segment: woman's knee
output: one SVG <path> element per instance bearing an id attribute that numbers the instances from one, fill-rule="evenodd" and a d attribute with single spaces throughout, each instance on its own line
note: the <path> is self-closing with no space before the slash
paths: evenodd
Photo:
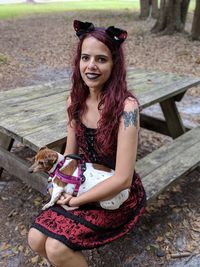
<path id="1" fill-rule="evenodd" d="M 45 254 L 45 244 L 47 237 L 39 231 L 37 229 L 33 228 L 32 227 L 29 231 L 28 236 L 28 243 L 31 249 L 36 252 L 40 254 L 42 254 L 42 256 L 45 256 L 46 252 Z"/>
<path id="2" fill-rule="evenodd" d="M 55 239 L 48 237 L 45 244 L 45 248 L 47 256 L 51 263 L 55 264 L 57 266 L 63 266 L 63 263 L 65 263 L 71 259 L 74 255 L 74 251 L 69 248 L 63 244 L 59 241 Z"/>

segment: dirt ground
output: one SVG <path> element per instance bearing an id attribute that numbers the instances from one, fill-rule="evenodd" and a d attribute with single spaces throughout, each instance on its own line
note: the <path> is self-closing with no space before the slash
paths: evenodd
<path id="1" fill-rule="evenodd" d="M 125 46 L 127 66 L 131 66 L 200 76 L 200 47 L 199 42 L 191 42 L 187 33 L 170 36 L 156 36 L 150 34 L 150 30 L 155 20 L 139 21 L 138 14 L 128 11 L 86 12 L 75 12 L 32 16 L 10 20 L 0 21 L 0 91 L 13 89 L 17 87 L 43 83 L 49 81 L 53 81 L 65 78 L 67 71 L 70 67 L 76 38 L 72 28 L 72 21 L 77 18 L 86 21 L 92 21 L 97 25 L 107 26 L 114 25 L 127 29 L 129 36 Z M 152 202 L 148 204 L 147 211 L 134 230 L 121 239 L 96 250 L 85 251 L 90 267 L 111 267 L 156 266 L 179 267 L 183 266 L 192 267 L 200 266 L 199 242 L 200 238 L 199 194 L 200 172 L 196 170 L 187 176 L 182 178 Z M 33 219 L 40 210 L 42 205 L 47 200 L 43 196 L 4 171 L 0 181 L 0 267 L 45 267 L 50 266 L 47 262 L 31 252 L 26 241 L 28 229 Z M 196 87 L 188 92 L 180 106 L 182 116 L 188 124 L 195 126 L 200 123 L 200 88 Z M 141 134 L 138 154 L 139 158 L 143 156 L 167 142 L 171 142 L 170 138 L 142 129 Z M 33 152 L 16 141 L 12 150 L 28 160 L 33 156 Z M 186 30 L 191 30 L 191 13 L 188 19 Z M 152 111 L 160 117 L 160 109 L 156 108 Z"/>

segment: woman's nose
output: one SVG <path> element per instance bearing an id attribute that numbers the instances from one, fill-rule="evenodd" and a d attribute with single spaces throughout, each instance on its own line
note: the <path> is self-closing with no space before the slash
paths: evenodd
<path id="1" fill-rule="evenodd" d="M 91 69 L 96 69 L 96 64 L 94 59 L 91 59 L 88 63 L 88 68 Z"/>

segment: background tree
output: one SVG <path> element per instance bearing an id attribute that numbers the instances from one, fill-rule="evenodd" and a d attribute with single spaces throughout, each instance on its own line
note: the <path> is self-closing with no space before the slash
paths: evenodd
<path id="1" fill-rule="evenodd" d="M 35 5 L 35 0 L 26 0 L 26 3 L 34 3 Z"/>
<path id="2" fill-rule="evenodd" d="M 145 19 L 151 16 L 151 17 L 156 18 L 158 17 L 158 0 L 140 0 L 140 17 L 141 19 Z"/>
<path id="3" fill-rule="evenodd" d="M 162 32 L 164 33 L 162 34 L 172 34 L 175 32 L 183 32 L 186 20 L 188 10 L 189 6 L 190 0 L 161 0 L 160 5 L 160 10 L 158 18 L 152 30 L 153 33 Z"/>
<path id="4" fill-rule="evenodd" d="M 198 0 L 196 0 L 196 7 L 194 13 L 193 21 L 192 26 L 192 39 L 195 40 L 200 40 L 200 1 Z"/>

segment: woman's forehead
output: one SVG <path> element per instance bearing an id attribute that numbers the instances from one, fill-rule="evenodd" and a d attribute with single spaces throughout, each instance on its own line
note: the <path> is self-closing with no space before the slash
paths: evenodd
<path id="1" fill-rule="evenodd" d="M 111 55 L 111 53 L 108 47 L 102 42 L 91 36 L 86 38 L 85 38 L 82 44 L 81 54 L 105 54 L 109 56 Z"/>

